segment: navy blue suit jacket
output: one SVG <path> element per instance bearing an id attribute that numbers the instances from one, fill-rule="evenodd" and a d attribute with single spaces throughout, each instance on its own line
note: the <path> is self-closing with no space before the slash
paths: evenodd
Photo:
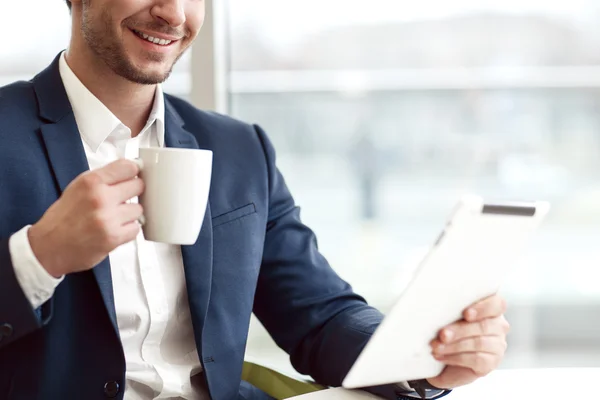
<path id="1" fill-rule="evenodd" d="M 260 128 L 219 115 L 198 110 L 180 99 L 165 94 L 166 146 L 209 149 L 214 152 L 213 176 L 208 209 L 197 243 L 182 248 L 186 280 L 196 344 L 204 369 L 202 379 L 213 399 L 255 398 L 258 392 L 240 381 L 250 317 L 254 311 L 278 344 L 289 354 L 296 369 L 327 385 L 339 385 L 366 342 L 382 319 L 382 315 L 364 302 L 330 267 L 318 250 L 314 234 L 300 220 L 299 211 L 275 163 L 275 152 L 265 133 Z M 59 74 L 58 59 L 30 82 L 19 82 L 0 89 L 0 398 L 13 400 L 58 399 L 103 399 L 109 394 L 122 399 L 125 379 L 125 362 L 117 328 L 109 259 L 105 259 L 92 270 L 66 276 L 50 300 L 37 310 L 32 308 L 16 280 L 8 246 L 9 237 L 26 225 L 35 223 L 75 177 L 89 168 L 74 116 Z"/>

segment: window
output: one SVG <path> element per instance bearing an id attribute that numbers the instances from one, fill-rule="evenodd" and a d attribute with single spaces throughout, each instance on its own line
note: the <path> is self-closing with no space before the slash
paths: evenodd
<path id="1" fill-rule="evenodd" d="M 333 0 L 255 0 L 228 0 L 230 113 L 241 119 L 263 125 L 277 147 L 280 166 L 300 206 L 306 223 L 315 229 L 322 250 L 334 268 L 375 306 L 385 311 L 394 302 L 410 270 L 411 260 L 432 242 L 459 196 L 470 191 L 495 199 L 535 199 L 552 201 L 552 213 L 503 291 L 511 307 L 507 316 L 513 325 L 505 367 L 560 367 L 597 365 L 600 358 L 600 325 L 591 317 L 600 310 L 599 260 L 600 206 L 600 31 L 597 27 L 600 6 L 591 1 L 523 1 L 485 2 L 464 0 L 451 2 L 427 1 L 409 3 L 386 0 L 366 2 Z M 286 360 L 256 323 L 249 344 L 249 353 L 284 365 Z"/>
<path id="2" fill-rule="evenodd" d="M 459 195 L 470 191 L 494 198 L 551 200 L 553 208 L 549 218 L 503 292 L 511 305 L 508 317 L 513 324 L 505 367 L 593 366 L 600 362 L 600 324 L 594 317 L 600 310 L 600 245 L 600 54 L 599 3 L 591 0 L 506 0 L 501 2 L 421 0 L 410 4 L 393 0 L 349 1 L 331 0 L 230 0 L 226 3 L 229 69 L 227 81 L 230 115 L 260 125 L 269 133 L 278 151 L 279 164 L 303 212 L 304 221 L 316 231 L 321 249 L 337 272 L 372 304 L 386 312 L 398 294 L 415 258 L 437 235 Z M 2 15 L 28 16 L 25 24 L 22 18 L 4 18 L 0 31 L 5 40 L 0 49 L 0 86 L 21 79 L 29 79 L 48 65 L 69 42 L 70 16 L 62 0 L 4 1 Z M 287 361 L 255 321 L 248 353 L 272 364 L 287 365 Z M 187 52 L 164 87 L 170 93 L 189 99 L 191 88 L 191 54 Z"/>

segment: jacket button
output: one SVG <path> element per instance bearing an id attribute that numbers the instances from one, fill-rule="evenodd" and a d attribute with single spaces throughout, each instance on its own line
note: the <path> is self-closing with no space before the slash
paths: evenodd
<path id="1" fill-rule="evenodd" d="M 6 323 L 0 326 L 0 337 L 10 337 L 13 333 L 14 330 L 13 329 L 12 325 Z"/>
<path id="2" fill-rule="evenodd" d="M 116 397 L 119 392 L 120 387 L 118 383 L 115 381 L 110 381 L 104 384 L 104 392 L 107 398 L 112 398 Z"/>

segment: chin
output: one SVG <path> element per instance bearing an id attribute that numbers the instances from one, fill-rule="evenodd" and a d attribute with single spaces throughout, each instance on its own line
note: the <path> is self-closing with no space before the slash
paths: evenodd
<path id="1" fill-rule="evenodd" d="M 168 61 L 170 62 L 160 61 L 162 62 L 150 61 L 151 62 L 146 61 L 138 64 L 133 64 L 138 75 L 146 76 L 150 79 L 155 80 L 158 82 L 161 82 L 167 79 L 170 75 L 174 65 L 174 62 Z"/>
<path id="2" fill-rule="evenodd" d="M 155 74 L 149 73 L 145 71 L 141 71 L 135 75 L 131 77 L 126 77 L 130 80 L 136 83 L 140 84 L 151 85 L 160 84 L 167 80 L 170 75 L 165 73 L 159 74 Z"/>
<path id="3" fill-rule="evenodd" d="M 136 63 L 130 59 L 129 62 L 121 63 L 115 72 L 119 75 L 135 83 L 152 85 L 162 83 L 170 76 L 172 67 L 166 66 L 162 62 L 160 66 L 155 62 L 146 62 Z"/>
<path id="4" fill-rule="evenodd" d="M 138 68 L 130 66 L 124 68 L 122 66 L 114 71 L 115 73 L 124 78 L 132 82 L 145 85 L 153 85 L 163 83 L 169 76 L 171 72 L 157 71 L 152 71 L 146 68 Z"/>

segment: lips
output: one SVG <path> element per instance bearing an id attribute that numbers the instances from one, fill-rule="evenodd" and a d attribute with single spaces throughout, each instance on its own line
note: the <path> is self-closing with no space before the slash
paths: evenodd
<path id="1" fill-rule="evenodd" d="M 161 46 L 168 46 L 174 42 L 176 41 L 174 40 L 170 40 L 158 38 L 144 33 L 140 31 L 133 29 L 131 29 L 134 34 L 135 34 L 142 39 L 151 43 Z"/>

